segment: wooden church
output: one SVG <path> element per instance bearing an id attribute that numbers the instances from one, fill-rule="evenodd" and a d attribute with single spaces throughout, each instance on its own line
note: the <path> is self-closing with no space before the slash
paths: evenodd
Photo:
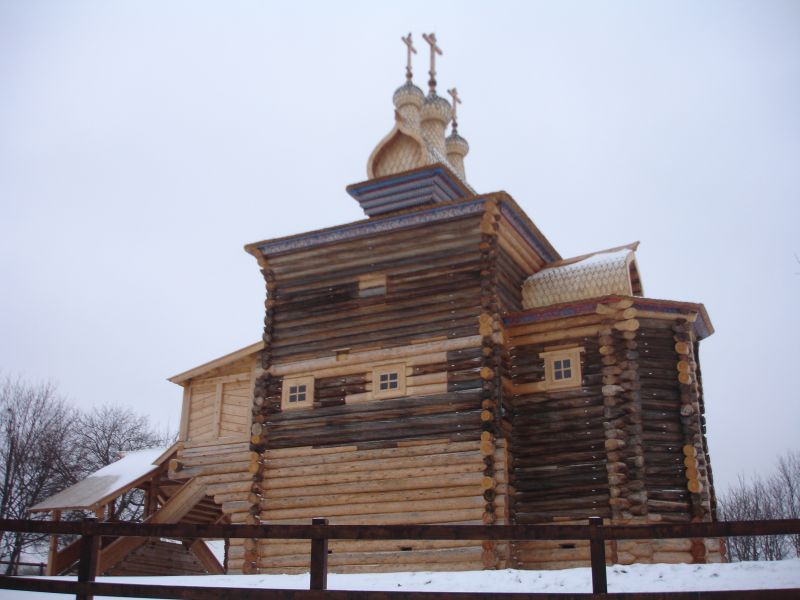
<path id="1" fill-rule="evenodd" d="M 715 498 L 705 434 L 704 407 L 698 346 L 713 330 L 703 304 L 645 298 L 633 244 L 564 260 L 508 193 L 477 193 L 467 182 L 464 161 L 469 149 L 456 124 L 457 91 L 449 89 L 453 104 L 436 93 L 435 57 L 441 53 L 434 35 L 424 36 L 432 54 L 428 94 L 412 83 L 410 34 L 406 82 L 393 93 L 395 125 L 369 156 L 366 180 L 346 188 L 367 214 L 365 220 L 247 245 L 267 283 L 263 341 L 171 378 L 184 389 L 180 440 L 165 477 L 199 486 L 231 523 L 309 523 L 312 517 L 326 517 L 334 524 L 491 524 L 582 523 L 592 515 L 614 524 L 715 520 Z M 588 543 L 399 540 L 395 541 L 332 541 L 329 568 L 341 572 L 570 567 L 588 565 Z M 225 561 L 228 572 L 257 573 L 300 572 L 308 570 L 309 542 L 286 540 L 231 540 Z M 717 540 L 620 541 L 608 546 L 613 563 L 720 561 Z"/>

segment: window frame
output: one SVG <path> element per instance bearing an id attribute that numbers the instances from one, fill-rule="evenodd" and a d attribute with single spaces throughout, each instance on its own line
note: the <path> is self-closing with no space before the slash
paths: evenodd
<path id="1" fill-rule="evenodd" d="M 372 395 L 374 399 L 382 399 L 402 397 L 406 395 L 406 363 L 395 363 L 377 366 L 372 369 Z M 384 390 L 380 390 L 381 378 L 384 375 L 389 376 L 393 374 L 397 374 L 396 387 Z"/>
<path id="2" fill-rule="evenodd" d="M 370 273 L 358 277 L 358 296 L 361 298 L 366 298 L 376 296 L 386 296 L 387 290 L 387 277 L 385 273 Z"/>
<path id="3" fill-rule="evenodd" d="M 581 353 L 586 350 L 582 347 L 572 346 L 574 347 L 556 348 L 540 353 L 538 356 L 544 360 L 545 378 L 545 385 L 548 390 L 555 389 L 580 388 L 582 383 Z M 556 379 L 556 361 L 569 360 L 571 374 L 569 378 L 564 378 Z M 566 368 L 562 366 L 559 368 L 563 371 Z"/>
<path id="4" fill-rule="evenodd" d="M 313 407 L 315 396 L 315 382 L 313 376 L 305 376 L 301 377 L 296 377 L 284 378 L 282 385 L 281 410 L 295 410 L 309 408 Z M 291 389 L 292 386 L 306 386 L 306 398 L 302 401 L 291 402 L 290 398 L 292 394 Z"/>

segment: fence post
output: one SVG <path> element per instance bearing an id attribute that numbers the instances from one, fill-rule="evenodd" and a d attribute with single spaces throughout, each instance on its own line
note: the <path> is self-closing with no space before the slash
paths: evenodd
<path id="1" fill-rule="evenodd" d="M 327 590 L 328 554 L 328 539 L 324 536 L 320 538 L 312 538 L 311 543 L 310 587 L 311 590 Z M 328 519 L 324 518 L 312 518 L 312 525 L 317 525 L 328 526 Z"/>
<path id="2" fill-rule="evenodd" d="M 93 582 L 95 580 L 99 545 L 99 538 L 94 534 L 93 525 L 97 522 L 96 518 L 88 517 L 83 520 L 82 536 L 80 543 L 80 556 L 78 566 L 78 583 L 85 583 Z M 76 596 L 76 600 L 93 600 L 93 595 L 83 592 L 79 592 Z"/>
<path id="3" fill-rule="evenodd" d="M 591 562 L 592 584 L 594 594 L 607 594 L 607 589 L 606 559 L 605 552 L 605 541 L 601 534 L 600 528 L 602 521 L 602 517 L 589 517 L 590 535 L 590 546 Z"/>

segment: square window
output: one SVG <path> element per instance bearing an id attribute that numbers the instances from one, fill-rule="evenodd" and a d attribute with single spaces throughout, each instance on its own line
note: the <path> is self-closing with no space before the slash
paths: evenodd
<path id="1" fill-rule="evenodd" d="M 545 385 L 546 389 L 555 389 L 575 387 L 580 387 L 581 383 L 580 354 L 585 349 L 578 347 L 570 348 L 556 348 L 540 353 L 540 358 L 544 359 L 545 375 Z"/>
<path id="2" fill-rule="evenodd" d="M 386 274 L 380 274 L 370 273 L 372 274 L 361 275 L 359 278 L 359 297 L 366 298 L 376 296 L 386 296 Z"/>
<path id="3" fill-rule="evenodd" d="M 373 370 L 372 382 L 373 380 L 373 398 L 377 399 L 395 397 L 405 395 L 405 364 L 396 364 L 377 367 Z"/>
<path id="4" fill-rule="evenodd" d="M 291 409 L 310 408 L 313 404 L 314 377 L 300 377 L 298 378 L 290 378 L 284 379 L 283 385 L 281 406 L 282 410 Z"/>
<path id="5" fill-rule="evenodd" d="M 386 390 L 394 390 L 398 389 L 399 381 L 399 372 L 380 373 L 379 384 L 379 390 L 383 391 Z"/>
<path id="6" fill-rule="evenodd" d="M 289 394 L 288 401 L 291 403 L 304 402 L 306 399 L 307 384 L 302 384 L 295 386 L 290 386 L 289 390 Z"/>

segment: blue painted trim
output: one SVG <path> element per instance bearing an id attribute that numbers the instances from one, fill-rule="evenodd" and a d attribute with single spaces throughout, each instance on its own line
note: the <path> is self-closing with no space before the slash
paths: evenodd
<path id="1" fill-rule="evenodd" d="M 382 181 L 370 183 L 369 181 L 362 184 L 356 184 L 348 188 L 348 192 L 357 199 L 361 195 L 377 189 L 381 189 L 394 186 L 402 183 L 411 182 L 434 175 L 438 175 L 448 183 L 454 193 L 463 197 L 465 192 L 449 175 L 444 168 L 438 166 L 433 168 L 406 175 L 399 175 Z"/>
<path id="2" fill-rule="evenodd" d="M 572 304 L 564 306 L 549 308 L 529 309 L 536 312 L 523 312 L 510 314 L 504 318 L 505 325 L 518 325 L 574 316 L 578 316 L 587 314 L 594 313 L 597 305 L 597 301 L 591 302 L 583 302 L 579 304 Z"/>
<path id="3" fill-rule="evenodd" d="M 529 240 L 540 255 L 546 262 L 552 262 L 558 259 L 556 258 L 539 239 L 535 232 L 528 226 L 528 224 L 517 215 L 516 211 L 513 210 L 504 202 L 501 207 L 502 214 L 507 217 L 516 230 L 525 238 Z"/>
<path id="4" fill-rule="evenodd" d="M 264 243 L 257 246 L 258 250 L 265 255 L 275 254 L 299 249 L 303 249 L 327 243 L 353 239 L 366 236 L 385 231 L 390 231 L 414 226 L 482 212 L 485 199 L 481 198 L 470 201 L 442 206 L 437 206 L 428 210 L 392 217 L 345 225 L 333 229 L 303 234 L 289 238 Z"/>
<path id="5" fill-rule="evenodd" d="M 610 296 L 584 301 L 579 303 L 546 308 L 531 309 L 507 315 L 503 320 L 505 325 L 514 326 L 594 313 L 597 305 L 602 300 L 604 304 L 620 300 L 622 297 Z M 633 308 L 640 310 L 657 310 L 666 314 L 681 315 L 692 311 L 692 307 L 666 304 L 662 301 L 641 298 L 634 301 Z M 711 333 L 705 321 L 702 317 L 693 322 L 694 327 L 699 339 L 707 338 Z"/>

